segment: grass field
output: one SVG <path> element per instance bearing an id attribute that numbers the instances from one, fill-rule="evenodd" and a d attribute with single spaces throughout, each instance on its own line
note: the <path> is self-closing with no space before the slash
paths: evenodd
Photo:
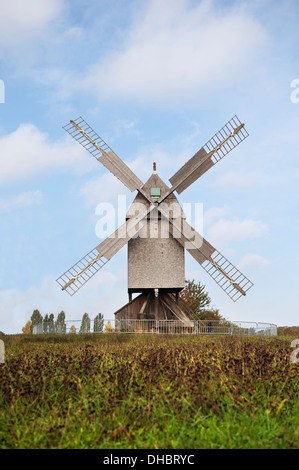
<path id="1" fill-rule="evenodd" d="M 30 335 L 4 336 L 5 350 L 5 363 L 0 365 L 0 391 L 1 397 L 0 420 L 0 448 L 87 448 L 124 449 L 267 448 L 299 448 L 299 365 L 290 361 L 292 338 L 276 337 L 180 336 L 107 334 L 69 335 L 35 336 Z"/>

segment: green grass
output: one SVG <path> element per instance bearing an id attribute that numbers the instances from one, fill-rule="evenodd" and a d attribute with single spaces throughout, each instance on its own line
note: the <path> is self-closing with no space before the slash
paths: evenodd
<path id="1" fill-rule="evenodd" d="M 0 365 L 1 382 L 0 443 L 0 448 L 81 448 L 127 449 L 261 448 L 299 448 L 299 365 L 290 362 L 290 338 L 203 336 L 125 335 L 69 335 L 46 336 L 5 336 L 6 362 Z"/>

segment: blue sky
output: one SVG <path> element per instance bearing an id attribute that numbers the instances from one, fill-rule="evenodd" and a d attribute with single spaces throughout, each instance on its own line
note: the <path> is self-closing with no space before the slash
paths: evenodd
<path id="1" fill-rule="evenodd" d="M 299 50 L 298 28 L 299 5 L 296 0 L 201 1 L 181 0 L 100 0 L 96 1 L 84 0 L 12 0 L 0 4 L 0 79 L 5 88 L 0 104 L 0 331 L 18 333 L 37 307 L 43 315 L 65 310 L 67 320 L 80 320 L 85 311 L 93 318 L 101 311 L 108 320 L 127 300 L 127 251 L 125 247 L 87 284 L 72 297 L 61 291 L 55 279 L 101 242 L 94 231 L 99 217 L 95 210 L 99 203 L 108 202 L 117 206 L 118 195 L 125 195 L 128 206 L 135 197 L 61 128 L 64 124 L 82 115 L 144 182 L 148 180 L 155 160 L 159 175 L 166 181 L 216 132 L 236 113 L 251 136 L 179 196 L 180 203 L 203 203 L 203 235 L 255 284 L 246 297 L 234 304 L 187 252 L 186 257 L 186 277 L 203 283 L 221 314 L 232 320 L 270 322 L 279 325 L 298 325 L 298 240 Z"/>

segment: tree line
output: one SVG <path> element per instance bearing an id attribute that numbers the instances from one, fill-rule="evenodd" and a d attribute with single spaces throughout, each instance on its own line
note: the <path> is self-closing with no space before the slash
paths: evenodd
<path id="1" fill-rule="evenodd" d="M 56 321 L 53 313 L 47 314 L 43 317 L 38 309 L 35 309 L 32 314 L 30 319 L 22 329 L 23 334 L 32 334 L 34 330 L 34 327 L 38 327 L 40 333 L 66 333 L 67 327 L 66 329 L 65 312 L 61 311 L 57 316 Z M 91 332 L 91 321 L 88 313 L 84 313 L 81 322 L 79 333 L 87 333 Z M 104 318 L 103 314 L 99 313 L 93 320 L 93 332 L 102 332 L 104 327 Z M 68 332 L 72 333 L 76 333 L 76 328 L 73 324 Z"/>

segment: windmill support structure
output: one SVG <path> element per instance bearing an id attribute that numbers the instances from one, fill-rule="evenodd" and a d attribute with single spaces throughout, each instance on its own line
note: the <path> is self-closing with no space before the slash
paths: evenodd
<path id="1" fill-rule="evenodd" d="M 178 320 L 182 322 L 189 322 L 190 318 L 190 312 L 188 312 L 188 308 L 183 309 L 181 305 L 178 305 L 178 301 L 171 293 L 165 292 L 161 292 L 156 296 L 154 291 L 141 293 L 114 313 L 116 320 L 172 320 Z"/>

